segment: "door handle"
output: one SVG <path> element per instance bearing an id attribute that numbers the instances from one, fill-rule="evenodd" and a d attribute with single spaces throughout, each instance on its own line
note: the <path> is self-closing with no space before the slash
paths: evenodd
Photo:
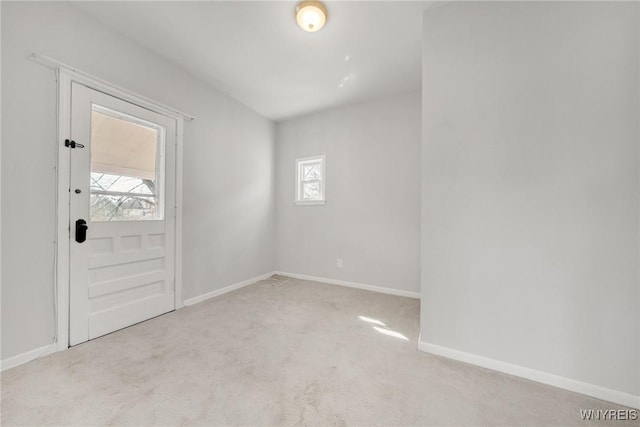
<path id="1" fill-rule="evenodd" d="M 85 241 L 88 228 L 88 226 L 85 220 L 83 219 L 78 219 L 75 224 L 75 238 L 76 242 L 81 243 Z"/>

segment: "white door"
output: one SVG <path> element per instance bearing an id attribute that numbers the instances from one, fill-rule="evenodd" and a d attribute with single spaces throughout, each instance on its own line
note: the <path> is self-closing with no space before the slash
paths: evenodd
<path id="1" fill-rule="evenodd" d="M 173 310 L 175 287 L 175 160 L 176 120 L 73 82 L 71 86 L 71 134 L 69 142 L 70 164 L 70 303 L 69 342 L 74 345 Z"/>

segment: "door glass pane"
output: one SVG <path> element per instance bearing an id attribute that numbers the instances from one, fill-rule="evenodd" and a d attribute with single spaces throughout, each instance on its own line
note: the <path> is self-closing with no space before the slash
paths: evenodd
<path id="1" fill-rule="evenodd" d="M 91 138 L 90 221 L 145 220 L 163 219 L 163 194 L 162 190 L 163 172 L 162 156 L 164 144 L 164 127 L 97 105 L 92 105 Z"/>

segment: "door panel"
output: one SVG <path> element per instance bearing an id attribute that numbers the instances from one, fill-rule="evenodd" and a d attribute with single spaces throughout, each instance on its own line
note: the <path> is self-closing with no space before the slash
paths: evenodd
<path id="1" fill-rule="evenodd" d="M 70 193 L 70 344 L 74 345 L 167 312 L 174 309 L 175 217 L 175 120 L 78 84 L 72 83 L 71 137 L 79 146 L 71 150 Z M 82 244 L 75 240 L 75 223 L 79 218 L 88 222 L 87 239 Z"/>

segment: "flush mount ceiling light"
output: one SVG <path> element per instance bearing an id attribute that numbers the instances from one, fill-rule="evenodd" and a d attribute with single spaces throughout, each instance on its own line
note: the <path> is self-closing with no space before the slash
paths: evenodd
<path id="1" fill-rule="evenodd" d="M 324 5 L 319 1 L 301 1 L 296 8 L 296 20 L 299 26 L 304 30 L 310 32 L 315 32 L 321 29 L 325 25 L 327 17 L 327 11 Z"/>

